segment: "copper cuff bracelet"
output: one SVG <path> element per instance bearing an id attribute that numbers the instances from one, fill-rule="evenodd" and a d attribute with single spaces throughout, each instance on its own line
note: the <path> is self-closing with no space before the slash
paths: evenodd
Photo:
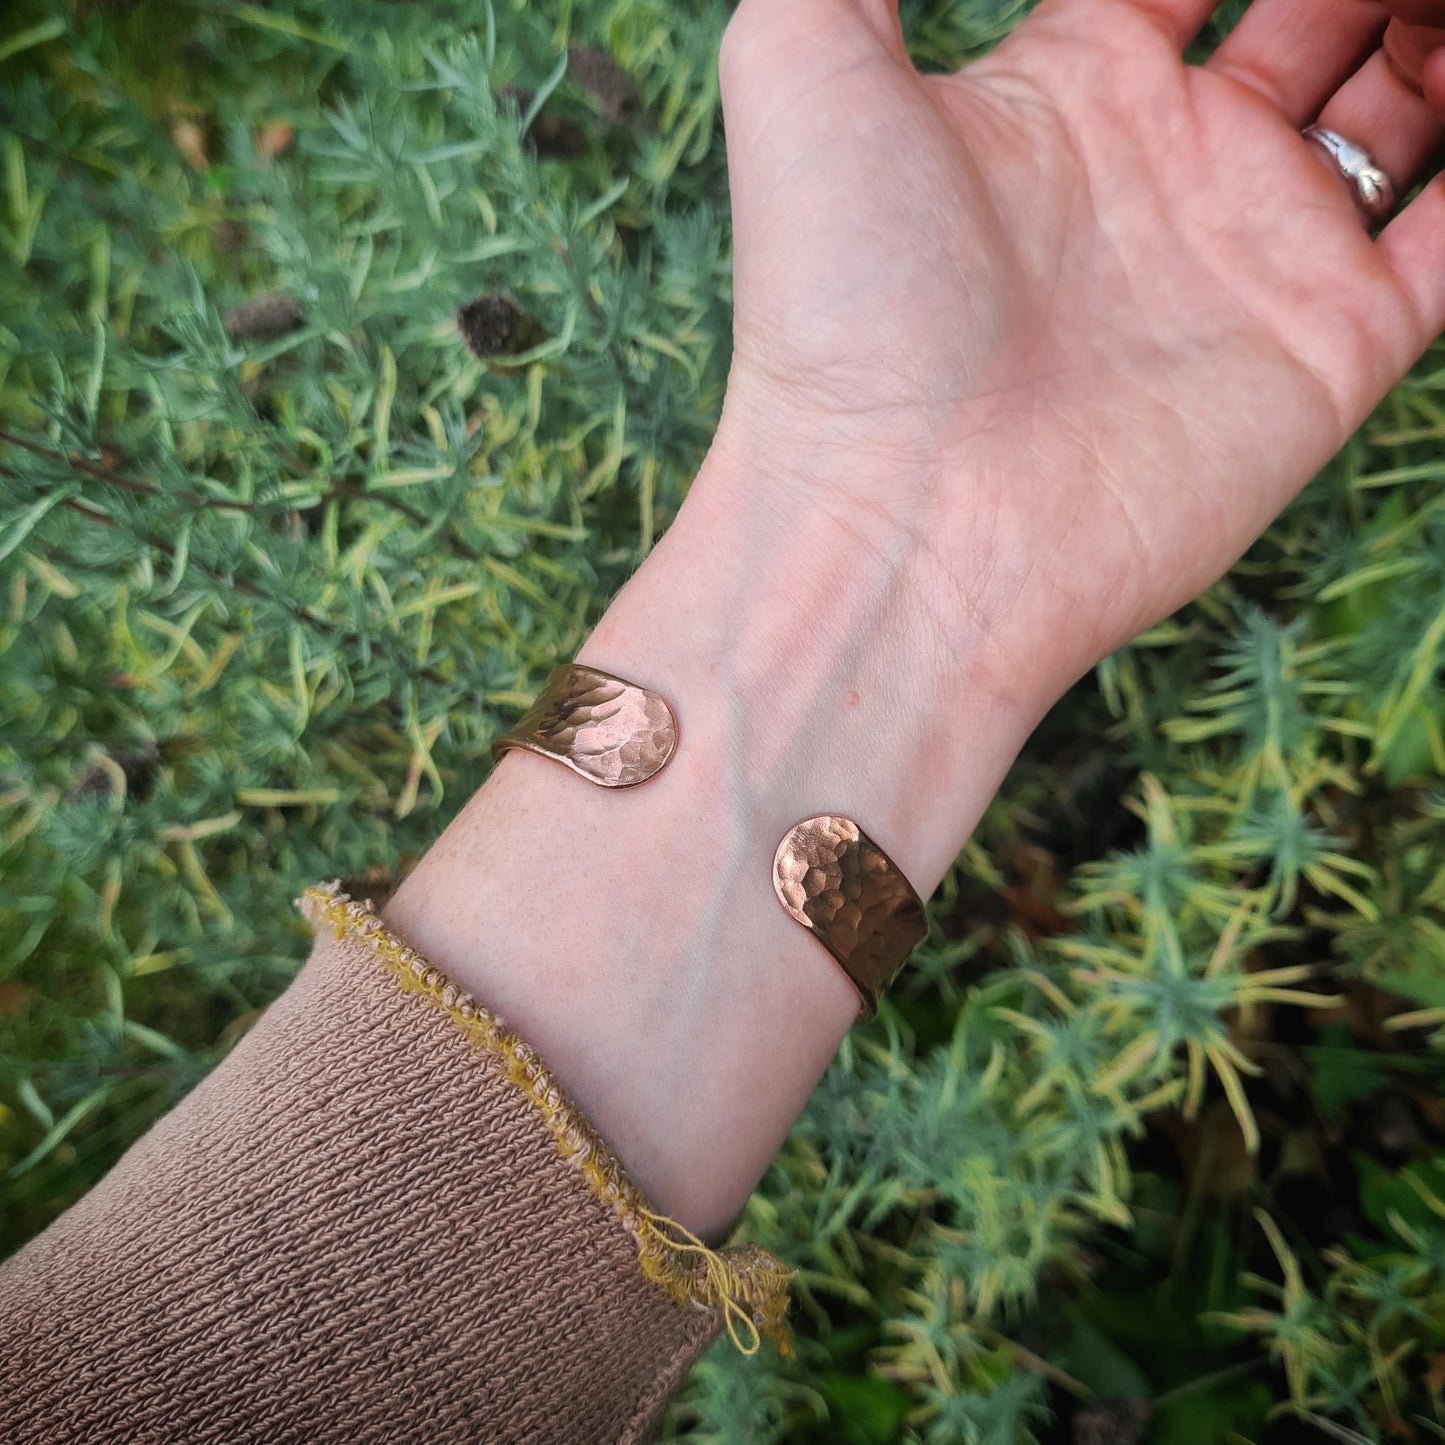
<path id="1" fill-rule="evenodd" d="M 649 780 L 662 770 L 677 748 L 677 725 L 671 709 L 658 694 L 591 667 L 573 663 L 555 667 L 532 706 L 513 727 L 490 743 L 494 762 L 509 748 L 522 748 L 558 762 L 597 785 L 621 789 Z"/>
<path id="2" fill-rule="evenodd" d="M 773 862 L 774 889 L 785 910 L 826 948 L 858 991 L 863 1018 L 874 1018 L 880 998 L 927 929 L 922 900 L 887 854 L 853 822 L 840 814 L 821 814 L 796 823 L 780 841 Z M 675 716 L 665 700 L 656 693 L 589 666 L 572 663 L 555 667 L 531 708 L 490 746 L 494 760 L 513 747 L 554 760 L 599 786 L 627 788 L 656 777 L 676 751 L 678 734 Z"/>
<path id="3" fill-rule="evenodd" d="M 800 821 L 785 834 L 776 851 L 773 869 L 775 892 L 790 916 L 813 933 L 835 959 L 860 995 L 862 1017 L 873 1019 L 881 997 L 927 929 L 923 901 L 887 854 L 848 817 L 825 813 Z"/>

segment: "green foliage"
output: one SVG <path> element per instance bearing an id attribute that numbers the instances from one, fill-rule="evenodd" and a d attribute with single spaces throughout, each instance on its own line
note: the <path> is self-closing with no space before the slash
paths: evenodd
<path id="1" fill-rule="evenodd" d="M 0 1133 L 27 1229 L 90 1182 L 102 1160 L 213 1063 L 225 1024 L 274 993 L 294 966 L 299 936 L 288 900 L 317 876 L 393 867 L 432 837 L 444 791 L 461 797 L 484 776 L 484 746 L 585 630 L 672 513 L 708 439 L 727 363 L 725 261 L 712 48 L 722 15 L 625 6 L 590 17 L 637 72 L 659 125 L 596 123 L 584 154 L 563 164 L 528 152 L 514 100 L 497 101 L 493 82 L 560 87 L 560 31 L 519 6 L 498 25 L 375 7 L 339 30 L 327 9 L 207 11 L 169 39 L 202 91 L 138 100 L 126 82 L 139 35 L 78 16 L 8 88 L 8 242 L 0 396 L 10 442 L 3 461 L 3 666 L 6 976 L 24 979 L 24 1039 L 4 1048 L 14 1108 Z M 451 324 L 457 305 L 484 291 L 512 293 L 546 338 L 501 365 L 468 357 Z M 293 298 L 300 325 L 262 339 L 228 336 L 223 313 L 259 290 Z M 173 136 L 199 107 L 210 165 L 195 171 Z M 257 142 L 284 123 L 296 140 L 270 159 Z M 569 109 L 589 116 L 591 97 L 568 93 Z"/>
<path id="2" fill-rule="evenodd" d="M 0 1156 L 7 1249 L 41 1228 L 214 1063 L 294 971 L 306 945 L 288 900 L 323 876 L 382 893 L 486 773 L 486 746 L 586 631 L 674 514 L 710 437 L 729 362 L 729 234 L 714 59 L 724 0 L 575 0 L 557 7 L 287 3 L 51 7 L 22 1 L 0 61 Z M 875 1024 L 849 1038 L 748 1208 L 742 1230 L 799 1266 L 798 1360 L 739 1359 L 724 1342 L 701 1362 L 672 1410 L 670 1436 L 695 1441 L 1045 1442 L 1114 1394 L 1150 1400 L 1159 1445 L 1266 1433 L 1272 1400 L 1370 1441 L 1402 1419 L 1425 1440 L 1445 1427 L 1431 1356 L 1445 1315 L 1439 1179 L 1427 1162 L 1405 1175 L 1370 1120 L 1401 1089 L 1430 1145 L 1445 1011 L 1445 354 L 1437 350 L 1238 568 L 1198 603 L 1106 662 L 1047 722 L 932 903 L 932 933 Z M 949 67 L 994 42 L 1022 12 L 1012 0 L 903 6 L 919 61 Z M 604 48 L 636 86 L 581 84 L 568 42 Z M 1335 1228 L 1280 1207 L 1300 1181 L 1337 1207 Z M 1266 1305 L 1239 1283 L 1245 1268 L 1285 1283 Z M 476 297 L 493 298 L 467 342 L 453 317 Z"/>
<path id="3" fill-rule="evenodd" d="M 1290 1407 L 1308 1421 L 1345 1421 L 1353 1439 L 1382 1440 L 1381 1424 L 1393 1425 L 1409 1416 L 1434 1439 L 1445 1433 L 1440 1407 L 1445 1373 L 1445 1204 L 1416 1173 L 1407 1170 L 1400 1179 L 1388 1178 L 1381 1192 L 1405 1196 L 1383 1210 L 1382 1226 L 1389 1242 L 1366 1243 L 1361 1250 L 1335 1246 L 1324 1253 L 1327 1276 L 1320 1292 L 1308 1289 L 1299 1259 L 1269 1216 L 1260 1216 L 1284 1277 L 1282 1286 L 1263 1279 L 1255 1283 L 1276 1302 L 1274 1307 L 1247 1308 L 1229 1317 L 1231 1322 L 1262 1335 L 1284 1366 L 1290 1389 Z"/>

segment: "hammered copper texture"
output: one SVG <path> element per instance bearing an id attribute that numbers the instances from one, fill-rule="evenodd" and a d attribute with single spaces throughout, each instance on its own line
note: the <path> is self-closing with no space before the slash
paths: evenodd
<path id="1" fill-rule="evenodd" d="M 509 748 L 522 748 L 559 762 L 600 786 L 618 788 L 633 786 L 654 777 L 672 756 L 677 744 L 677 726 L 670 707 L 658 694 L 586 665 L 571 663 L 555 667 L 531 708 L 511 730 L 492 741 L 491 750 L 494 760 Z"/>
<path id="2" fill-rule="evenodd" d="M 821 941 L 858 989 L 866 1018 L 876 1015 L 877 1001 L 927 930 L 922 901 L 897 866 L 853 821 L 841 815 L 825 814 L 806 819 L 793 826 L 779 843 L 774 860 L 774 889 L 787 912 Z"/>

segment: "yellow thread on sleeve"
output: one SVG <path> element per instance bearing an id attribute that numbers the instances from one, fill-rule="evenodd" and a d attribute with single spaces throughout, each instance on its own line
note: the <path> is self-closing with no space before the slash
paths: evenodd
<path id="1" fill-rule="evenodd" d="M 369 901 L 353 900 L 333 883 L 307 889 L 297 906 L 313 927 L 329 926 L 338 940 L 350 936 L 361 939 L 406 991 L 419 993 L 443 1012 L 470 1042 L 499 1061 L 508 1080 L 530 1098 L 547 1124 L 564 1158 L 580 1170 L 596 1195 L 614 1206 L 622 1223 L 637 1241 L 641 1271 L 678 1303 L 722 1310 L 728 1334 L 741 1354 L 755 1354 L 764 1335 L 786 1356 L 793 1353 L 786 1317 L 794 1272 L 769 1252 L 754 1244 L 714 1251 L 676 1221 L 652 1211 L 615 1156 L 553 1078 L 534 1049 L 386 927 Z M 746 1344 L 738 1332 L 740 1323 L 751 1335 Z"/>

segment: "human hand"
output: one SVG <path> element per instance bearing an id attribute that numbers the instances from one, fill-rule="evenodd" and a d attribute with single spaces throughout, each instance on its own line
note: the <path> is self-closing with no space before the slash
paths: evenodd
<path id="1" fill-rule="evenodd" d="M 388 907 L 393 925 L 535 1044 L 656 1203 L 705 1237 L 722 1232 L 766 1167 L 857 1012 L 857 995 L 823 950 L 775 904 L 769 867 L 778 838 L 801 817 L 836 809 L 859 821 L 923 896 L 943 877 L 1043 708 L 1098 656 L 1208 585 L 1347 437 L 1445 321 L 1445 186 L 1436 185 L 1372 243 L 1342 182 L 1297 132 L 1316 117 L 1370 147 L 1403 189 L 1442 133 L 1428 108 L 1377 53 L 1386 10 L 1357 0 L 1259 0 L 1210 69 L 1186 69 L 1179 52 L 1209 0 L 1047 0 L 1001 50 L 956 77 L 920 78 L 907 63 L 891 0 L 742 0 L 721 57 L 734 208 L 736 353 L 718 439 L 676 519 L 606 612 L 576 660 L 654 687 L 678 709 L 679 752 L 657 781 L 614 797 L 513 751 Z"/>
<path id="2" fill-rule="evenodd" d="M 1101 656 L 1197 594 L 1226 569 L 1348 437 L 1445 324 L 1445 185 L 1437 180 L 1372 240 L 1343 181 L 1298 132 L 1315 120 L 1368 147 L 1404 195 L 1442 138 L 1442 125 L 1376 49 L 1389 16 L 1383 6 L 1354 0 L 1258 0 L 1204 67 L 1185 66 L 1180 51 L 1211 12 L 1212 0 L 1046 0 L 998 50 L 955 75 L 920 77 L 906 60 L 894 0 L 744 0 L 724 40 L 721 68 L 735 223 L 736 354 L 721 434 L 768 465 L 748 482 L 782 517 L 824 510 L 836 523 L 835 554 L 846 566 L 888 556 L 910 591 L 909 607 L 962 654 L 976 631 L 1048 701 Z"/>

